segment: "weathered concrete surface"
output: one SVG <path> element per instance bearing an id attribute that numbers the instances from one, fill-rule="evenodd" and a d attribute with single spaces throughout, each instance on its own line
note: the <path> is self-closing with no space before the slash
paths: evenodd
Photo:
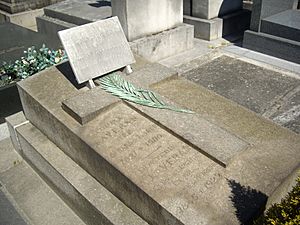
<path id="1" fill-rule="evenodd" d="M 74 213 L 71 209 L 67 207 L 63 201 L 53 192 L 29 166 L 26 162 L 21 159 L 19 155 L 15 152 L 11 143 L 10 144 L 10 139 L 6 139 L 0 142 L 0 181 L 2 186 L 1 188 L 6 196 L 23 219 L 28 224 L 45 224 L 49 225 L 51 224 L 72 225 L 74 224 L 85 225 Z"/>
<path id="2" fill-rule="evenodd" d="M 34 168 L 50 185 L 56 192 L 80 217 L 87 224 L 120 225 L 124 224 L 137 225 L 146 225 L 148 224 L 133 212 L 78 165 L 67 156 L 54 144 L 37 129 L 32 124 L 28 124 L 21 127 L 17 128 L 18 135 L 22 149 L 25 158 Z"/>
<path id="3" fill-rule="evenodd" d="M 181 24 L 183 21 L 183 0 L 154 0 L 150 1 L 130 0 L 126 0 L 120 1 L 116 0 L 112 0 L 112 16 L 118 16 L 128 41 L 133 41 L 140 38 L 174 28 Z"/>
<path id="4" fill-rule="evenodd" d="M 198 85 L 183 79 L 169 79 L 155 86 L 156 91 L 179 105 L 194 111 L 201 117 L 230 132 L 239 136 L 250 144 L 250 148 L 234 156 L 228 166 L 224 168 L 182 141 L 171 133 L 163 129 L 122 103 L 116 105 L 110 110 L 100 114 L 92 121 L 83 126 L 79 124 L 61 108 L 61 102 L 78 94 L 78 90 L 61 75 L 60 71 L 54 67 L 50 69 L 19 83 L 19 88 L 23 103 L 26 117 L 67 154 L 127 205 L 151 224 L 234 224 L 245 223 L 256 213 L 266 200 L 266 195 L 270 195 L 283 180 L 298 166 L 300 158 L 298 150 L 300 146 L 299 136 L 262 118 L 240 106 L 217 95 Z M 41 92 L 40 88 L 43 83 L 48 83 L 45 91 Z"/>
<path id="5" fill-rule="evenodd" d="M 143 37 L 134 41 L 130 42 L 130 46 L 133 53 L 142 57 L 152 62 L 156 62 L 157 61 L 190 49 L 193 47 L 194 31 L 194 27 L 190 25 L 186 24 L 182 24 L 174 28 L 155 34 Z"/>

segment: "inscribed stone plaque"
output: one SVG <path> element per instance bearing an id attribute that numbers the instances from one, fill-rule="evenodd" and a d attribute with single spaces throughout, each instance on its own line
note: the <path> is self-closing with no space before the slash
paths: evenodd
<path id="1" fill-rule="evenodd" d="M 65 30 L 59 32 L 59 36 L 66 51 L 71 65 L 78 82 L 79 84 L 97 77 L 113 71 L 135 62 L 135 60 L 120 24 L 120 23 L 117 17 L 113 17 L 108 19 L 102 20 Z"/>

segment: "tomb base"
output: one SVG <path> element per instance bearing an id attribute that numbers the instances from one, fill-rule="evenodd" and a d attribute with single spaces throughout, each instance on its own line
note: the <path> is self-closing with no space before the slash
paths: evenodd
<path id="1" fill-rule="evenodd" d="M 250 25 L 251 12 L 248 10 L 242 10 L 237 12 L 229 14 L 219 18 L 208 19 L 204 19 L 192 16 L 184 15 L 184 21 L 185 23 L 193 25 L 195 30 L 195 37 L 206 40 L 213 40 L 229 35 L 233 35 L 241 33 L 248 29 Z"/>

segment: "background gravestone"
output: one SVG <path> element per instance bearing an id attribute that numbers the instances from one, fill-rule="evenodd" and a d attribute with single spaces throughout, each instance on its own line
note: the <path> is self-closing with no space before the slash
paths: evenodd
<path id="1" fill-rule="evenodd" d="M 284 1 L 278 0 L 254 0 L 252 14 L 250 30 L 246 31 L 244 36 L 243 45 L 246 48 L 257 51 L 294 62 L 300 63 L 300 43 L 299 39 L 300 27 L 300 11 L 297 10 L 298 0 L 288 0 Z"/>
<path id="2" fill-rule="evenodd" d="M 78 83 L 82 83 L 84 82 L 126 66 L 135 62 L 135 60 L 117 17 L 113 17 L 111 18 L 80 26 L 59 32 L 60 37 L 67 54 Z"/>

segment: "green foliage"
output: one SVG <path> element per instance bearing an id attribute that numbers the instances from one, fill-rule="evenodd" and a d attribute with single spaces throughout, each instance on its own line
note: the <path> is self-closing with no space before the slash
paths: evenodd
<path id="1" fill-rule="evenodd" d="M 135 88 L 132 84 L 125 80 L 120 76 L 114 73 L 103 77 L 99 79 L 102 89 L 124 100 L 125 100 L 138 104 L 150 107 L 162 109 L 166 109 L 179 112 L 189 113 L 193 113 L 192 111 L 184 109 L 180 109 L 173 106 L 171 106 L 163 102 L 154 92 L 147 90 L 139 89 Z"/>
<path id="2" fill-rule="evenodd" d="M 4 62 L 0 68 L 0 87 L 16 81 L 24 79 L 30 76 L 51 66 L 61 62 L 68 58 L 64 51 L 60 49 L 58 50 L 51 50 L 44 45 L 38 51 L 34 46 L 30 48 L 26 51 L 24 51 L 24 56 L 20 59 L 11 64 Z"/>
<path id="3" fill-rule="evenodd" d="M 296 186 L 291 190 L 285 198 L 281 200 L 281 203 L 275 204 L 270 207 L 267 211 L 265 215 L 262 216 L 253 224 L 258 225 L 299 225 L 300 223 L 300 175 L 297 179 L 297 181 Z"/>

